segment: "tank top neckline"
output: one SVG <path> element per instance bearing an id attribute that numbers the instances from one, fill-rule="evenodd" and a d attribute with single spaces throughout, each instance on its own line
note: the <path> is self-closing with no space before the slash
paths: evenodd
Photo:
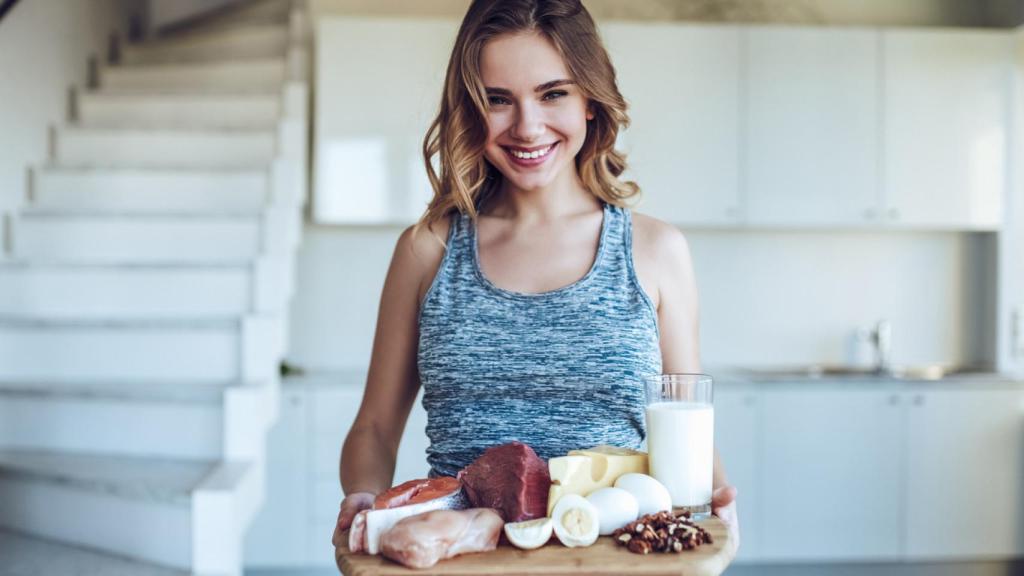
<path id="1" fill-rule="evenodd" d="M 600 268 L 606 251 L 607 238 L 611 225 L 611 205 L 607 203 L 602 203 L 602 221 L 598 247 L 592 265 L 584 276 L 565 286 L 547 291 L 535 293 L 520 292 L 499 287 L 492 283 L 483 273 L 479 256 L 479 241 L 477 231 L 477 225 L 468 219 L 469 239 L 472 249 L 472 258 L 473 270 L 478 281 L 490 291 L 505 297 L 515 299 L 533 300 L 560 296 L 574 291 L 587 284 Z"/>

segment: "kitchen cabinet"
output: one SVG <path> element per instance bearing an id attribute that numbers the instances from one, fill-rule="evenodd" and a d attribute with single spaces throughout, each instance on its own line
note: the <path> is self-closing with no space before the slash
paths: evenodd
<path id="1" fill-rule="evenodd" d="M 755 388 L 725 387 L 719 386 L 714 394 L 715 414 L 715 444 L 730 483 L 737 488 L 737 512 L 740 523 L 740 547 L 736 559 L 738 563 L 750 562 L 760 554 L 762 500 L 759 487 L 758 452 L 760 413 L 760 396 Z"/>
<path id="2" fill-rule="evenodd" d="M 761 435 L 762 478 L 761 495 L 763 501 L 761 535 L 762 559 L 794 561 L 886 560 L 899 559 L 901 551 L 902 442 L 903 407 L 897 394 L 867 386 L 817 387 L 773 385 L 773 390 L 764 392 Z"/>
<path id="3" fill-rule="evenodd" d="M 1024 555 L 1024 529 L 1021 518 L 1024 507 L 1024 397 L 1018 387 L 952 388 L 923 387 L 908 393 L 906 508 L 906 555 L 913 560 L 994 557 L 1019 557 Z"/>
<path id="4" fill-rule="evenodd" d="M 909 30 L 887 30 L 882 32 L 884 60 L 884 187 L 885 209 L 879 218 L 888 224 L 974 229 L 997 229 L 1002 221 L 1003 199 L 1006 193 L 1008 165 L 1007 143 L 1009 136 L 1013 57 L 1011 35 L 998 31 Z"/>
<path id="5" fill-rule="evenodd" d="M 747 120 L 743 142 L 747 167 L 745 180 L 748 223 L 756 225 L 861 225 L 871 221 L 878 208 L 880 188 L 878 158 L 879 131 L 879 31 L 853 28 L 769 27 L 751 26 L 744 29 L 743 55 L 746 69 L 743 99 Z"/>
<path id="6" fill-rule="evenodd" d="M 730 26 L 660 24 L 615 22 L 602 25 L 601 30 L 617 72 L 619 87 L 629 106 L 631 126 L 620 134 L 618 147 L 627 153 L 628 169 L 623 178 L 636 181 L 644 192 L 639 211 L 673 223 L 709 225 L 734 224 L 741 218 L 739 191 L 739 99 L 740 95 L 739 28 Z"/>

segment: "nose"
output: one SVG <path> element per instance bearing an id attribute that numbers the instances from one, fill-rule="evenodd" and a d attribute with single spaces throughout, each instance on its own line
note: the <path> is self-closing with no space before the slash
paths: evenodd
<path id="1" fill-rule="evenodd" d="M 517 115 L 511 134 L 515 139 L 526 142 L 534 142 L 544 135 L 545 125 L 542 111 L 537 107 L 531 103 L 527 103 L 518 107 Z"/>

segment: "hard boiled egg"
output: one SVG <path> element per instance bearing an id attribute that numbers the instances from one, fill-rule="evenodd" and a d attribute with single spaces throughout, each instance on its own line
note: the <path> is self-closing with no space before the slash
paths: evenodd
<path id="1" fill-rule="evenodd" d="M 636 498 L 629 492 L 621 488 L 607 487 L 596 490 L 585 497 L 598 510 L 599 526 L 599 535 L 609 535 L 617 529 L 633 521 L 638 517 L 639 505 Z"/>
<path id="2" fill-rule="evenodd" d="M 552 512 L 553 530 L 558 539 L 567 547 L 586 547 L 592 545 L 597 539 L 599 535 L 599 518 L 597 509 L 591 503 L 581 496 L 576 494 L 568 494 L 561 497 L 556 504 Z"/>
<path id="3" fill-rule="evenodd" d="M 636 498 L 639 508 L 638 512 L 639 516 L 665 511 L 672 511 L 671 497 L 666 487 L 656 479 L 646 474 L 634 473 L 628 473 L 619 477 L 615 483 L 615 487 L 623 489 L 630 493 Z"/>

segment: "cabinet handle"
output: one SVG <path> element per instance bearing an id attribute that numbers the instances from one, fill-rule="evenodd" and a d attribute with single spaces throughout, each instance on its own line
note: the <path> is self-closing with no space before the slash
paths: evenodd
<path id="1" fill-rule="evenodd" d="M 876 210 L 874 209 L 866 209 L 863 214 L 865 219 L 868 220 L 874 220 L 876 217 Z"/>
<path id="2" fill-rule="evenodd" d="M 302 405 L 302 400 L 300 397 L 296 396 L 292 396 L 289 400 L 290 401 L 290 405 L 293 406 L 297 407 Z"/>
<path id="3" fill-rule="evenodd" d="M 746 406 L 751 406 L 755 405 L 756 401 L 756 399 L 752 396 L 745 396 L 743 400 L 743 405 Z"/>
<path id="4" fill-rule="evenodd" d="M 735 207 L 728 207 L 725 212 L 727 216 L 731 217 L 735 217 L 739 215 L 739 209 Z"/>
<path id="5" fill-rule="evenodd" d="M 900 399 L 899 395 L 894 394 L 889 397 L 888 401 L 889 405 L 894 406 L 896 406 L 900 404 Z"/>
<path id="6" fill-rule="evenodd" d="M 888 215 L 891 220 L 896 220 L 900 219 L 900 211 L 897 209 L 893 208 L 888 211 Z"/>
<path id="7" fill-rule="evenodd" d="M 923 405 L 925 401 L 923 395 L 918 394 L 914 396 L 913 401 L 914 406 L 921 406 Z"/>

